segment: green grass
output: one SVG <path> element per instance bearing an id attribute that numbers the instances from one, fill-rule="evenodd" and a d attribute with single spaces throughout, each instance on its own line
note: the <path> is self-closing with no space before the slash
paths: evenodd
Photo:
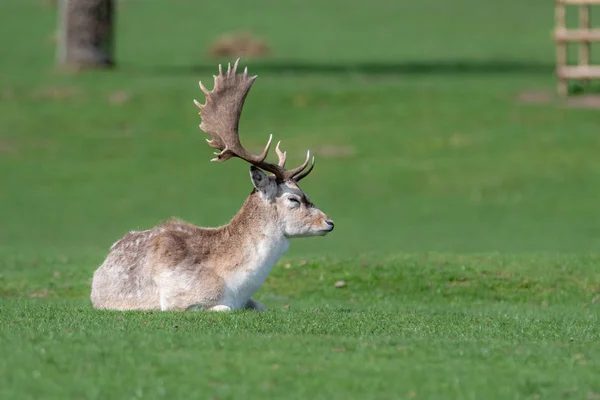
<path id="1" fill-rule="evenodd" d="M 54 70 L 55 9 L 41 1 L 4 0 L 0 12 L 0 399 L 76 398 L 452 398 L 599 399 L 600 211 L 600 111 L 570 108 L 554 96 L 553 4 L 540 0 L 487 3 L 473 0 L 403 2 L 371 1 L 244 2 L 131 0 L 119 2 L 117 56 L 117 71 L 68 74 Z M 265 313 L 119 313 L 94 311 L 88 301 L 90 277 L 113 242 L 128 230 L 149 227 L 174 215 L 203 226 L 226 223 L 251 189 L 246 164 L 237 160 L 212 165 L 192 99 L 202 97 L 196 81 L 210 81 L 218 61 L 206 57 L 211 41 L 221 34 L 247 28 L 266 38 L 274 52 L 266 58 L 241 61 L 260 76 L 248 98 L 241 126 L 247 147 L 260 148 L 272 132 L 295 163 L 308 147 L 317 153 L 317 167 L 302 185 L 316 204 L 335 219 L 337 229 L 327 237 L 295 241 L 257 296 L 270 309 Z M 550 94 L 548 102 L 534 104 L 518 100 L 523 92 Z"/>
<path id="2" fill-rule="evenodd" d="M 272 308 L 265 313 L 239 312 L 229 313 L 93 312 L 85 300 L 5 300 L 1 305 L 0 358 L 0 376 L 8 377 L 10 385 L 1 386 L 1 398 L 158 398 L 205 397 L 208 392 L 217 399 L 263 396 L 302 398 L 406 398 L 416 396 L 430 398 L 594 398 L 599 394 L 600 320 L 598 316 L 600 277 L 598 256 L 458 256 L 433 254 L 370 259 L 371 263 L 359 260 L 299 262 L 280 268 L 261 291 L 259 298 Z M 70 271 L 66 277 L 52 275 L 46 286 L 69 293 L 65 279 L 81 289 L 87 276 L 72 261 L 56 269 Z M 13 266 L 25 269 L 31 264 L 19 259 Z M 344 288 L 333 287 L 336 280 L 346 281 Z"/>

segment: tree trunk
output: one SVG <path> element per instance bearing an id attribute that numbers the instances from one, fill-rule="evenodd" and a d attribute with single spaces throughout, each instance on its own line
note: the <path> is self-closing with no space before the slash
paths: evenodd
<path id="1" fill-rule="evenodd" d="M 59 0 L 59 36 L 57 52 L 57 61 L 60 66 L 70 68 L 105 68 L 114 66 L 114 0 Z"/>

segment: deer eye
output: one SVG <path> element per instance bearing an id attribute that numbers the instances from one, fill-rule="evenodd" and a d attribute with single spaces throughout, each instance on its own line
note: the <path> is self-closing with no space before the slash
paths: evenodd
<path id="1" fill-rule="evenodd" d="M 288 200 L 295 206 L 301 205 L 300 204 L 300 200 L 298 198 L 294 197 L 288 197 Z"/>

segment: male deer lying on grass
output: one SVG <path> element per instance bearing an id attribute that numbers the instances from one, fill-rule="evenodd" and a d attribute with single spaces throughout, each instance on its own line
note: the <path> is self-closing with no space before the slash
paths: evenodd
<path id="1" fill-rule="evenodd" d="M 289 238 L 325 235 L 333 230 L 334 225 L 328 216 L 315 207 L 297 183 L 311 172 L 314 166 L 314 157 L 308 170 L 310 152 L 302 166 L 289 170 L 285 170 L 286 153 L 281 151 L 277 143 L 278 164 L 268 163 L 266 159 L 271 142 L 271 136 L 262 154 L 254 155 L 243 148 L 239 140 L 238 125 L 245 99 L 256 77 L 248 77 L 247 69 L 241 74 L 236 73 L 239 60 L 224 73 L 219 64 L 219 75 L 214 77 L 214 88 L 209 92 L 200 81 L 200 87 L 207 98 L 204 106 L 195 100 L 203 120 L 199 127 L 210 136 L 209 145 L 220 150 L 212 161 L 224 161 L 236 156 L 251 164 L 250 175 L 254 188 L 241 209 L 227 225 L 215 228 L 202 228 L 182 221 L 172 220 L 142 232 L 130 232 L 112 246 L 104 263 L 95 271 L 92 284 L 91 300 L 95 308 L 121 310 L 204 310 L 225 311 L 242 308 L 263 310 L 265 305 L 250 298 L 262 285 L 273 266 L 289 247 Z M 273 174 L 267 176 L 263 170 Z"/>

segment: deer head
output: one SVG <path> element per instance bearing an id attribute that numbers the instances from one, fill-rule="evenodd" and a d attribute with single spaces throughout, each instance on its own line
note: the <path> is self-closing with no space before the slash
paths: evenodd
<path id="1" fill-rule="evenodd" d="M 300 237 L 324 235 L 332 231 L 334 227 L 333 221 L 313 204 L 305 193 L 298 187 L 298 182 L 309 174 L 314 169 L 314 156 L 310 167 L 306 168 L 311 160 L 309 150 L 303 164 L 290 170 L 285 170 L 286 152 L 280 151 L 280 141 L 275 148 L 279 163 L 275 164 L 266 161 L 272 140 L 271 134 L 261 155 L 250 154 L 241 144 L 238 130 L 239 122 L 246 97 L 257 76 L 248 76 L 247 67 L 243 73 L 237 73 L 239 58 L 233 66 L 229 65 L 225 73 L 219 64 L 219 74 L 214 77 L 214 86 L 211 92 L 199 81 L 200 88 L 206 96 L 205 105 L 193 100 L 199 109 L 202 120 L 199 128 L 209 135 L 208 144 L 219 151 L 211 161 L 222 162 L 234 157 L 240 158 L 251 164 L 250 175 L 254 189 L 250 196 L 255 196 L 259 198 L 260 209 L 266 219 L 274 215 L 283 234 L 287 237 Z M 265 172 L 272 173 L 268 176 Z"/>

